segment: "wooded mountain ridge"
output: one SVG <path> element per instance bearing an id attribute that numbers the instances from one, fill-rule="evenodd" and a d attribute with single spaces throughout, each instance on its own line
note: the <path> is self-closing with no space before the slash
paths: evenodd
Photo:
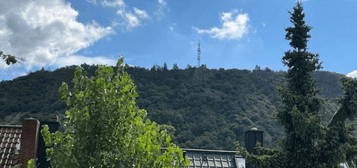
<path id="1" fill-rule="evenodd" d="M 257 127 L 265 132 L 265 145 L 274 147 L 283 135 L 282 127 L 274 118 L 281 103 L 278 88 L 285 84 L 285 72 L 281 71 L 276 72 L 267 68 L 263 70 L 259 68 L 252 70 L 226 69 L 209 69 L 204 66 L 198 67 L 189 67 L 185 69 L 180 69 L 176 66 L 172 69 L 168 69 L 166 65 L 162 67 L 158 66 L 148 69 L 137 67 L 127 67 L 127 71 L 135 81 L 139 95 L 137 102 L 139 107 L 147 110 L 149 117 L 160 124 L 167 124 L 166 128 L 173 134 L 174 140 L 180 147 L 191 148 L 222 149 L 234 149 L 234 141 L 243 141 L 245 131 L 253 127 Z M 10 81 L 4 81 L 0 83 L 0 115 L 2 124 L 17 124 L 22 118 L 33 117 L 45 120 L 52 118 L 56 115 L 62 116 L 66 108 L 59 98 L 58 89 L 63 80 L 71 86 L 75 66 L 70 66 L 51 71 L 41 70 Z M 324 107 L 321 113 L 326 121 L 331 117 L 338 107 L 338 98 L 343 94 L 340 81 L 341 74 L 325 71 L 320 71 L 313 74 L 317 84 L 320 89 L 320 95 L 325 101 Z M 89 74 L 95 74 L 96 67 L 83 64 L 82 67 L 87 70 Z"/>

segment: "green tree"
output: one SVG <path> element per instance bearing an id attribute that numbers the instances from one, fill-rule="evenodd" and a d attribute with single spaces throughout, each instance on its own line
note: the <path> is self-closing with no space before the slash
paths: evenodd
<path id="1" fill-rule="evenodd" d="M 133 81 L 124 69 L 123 61 L 120 59 L 114 71 L 111 67 L 99 66 L 94 77 L 88 77 L 84 71 L 79 67 L 75 72 L 73 83 L 73 90 L 70 91 L 67 85 L 64 82 L 60 88 L 61 96 L 68 108 L 65 114 L 68 118 L 64 122 L 64 131 L 49 134 L 48 127 L 44 127 L 42 130 L 46 144 L 49 148 L 46 151 L 53 168 L 107 168 L 128 167 L 147 168 L 178 167 L 185 166 L 187 163 L 183 156 L 183 152 L 176 145 L 171 142 L 171 138 L 165 130 L 155 123 L 147 119 L 146 111 L 138 108 L 136 104 L 137 93 Z"/>
<path id="2" fill-rule="evenodd" d="M 4 60 L 7 65 L 14 64 L 17 62 L 17 58 L 16 57 L 11 55 L 5 54 L 1 51 L 0 52 L 0 57 Z"/>
<path id="3" fill-rule="evenodd" d="M 177 64 L 173 64 L 173 66 L 172 70 L 174 71 L 178 71 L 179 70 L 179 66 Z"/>
<path id="4" fill-rule="evenodd" d="M 312 78 L 312 72 L 320 69 L 320 63 L 317 54 L 314 54 L 307 51 L 307 42 L 310 37 L 309 32 L 312 29 L 305 23 L 304 18 L 303 8 L 301 3 L 297 3 L 292 12 L 290 12 L 291 16 L 290 21 L 292 22 L 293 26 L 286 29 L 287 33 L 285 39 L 290 40 L 290 44 L 293 49 L 286 52 L 282 62 L 288 67 L 287 80 L 288 84 L 286 88 L 282 89 L 282 100 L 284 107 L 279 112 L 278 117 L 285 128 L 286 137 L 284 141 L 284 151 L 286 154 L 287 162 L 287 166 L 293 168 L 317 168 L 317 159 L 318 155 L 316 145 L 317 142 L 321 136 L 321 120 L 319 114 L 321 105 L 321 101 L 317 95 L 318 91 Z"/>
<path id="5" fill-rule="evenodd" d="M 318 95 L 319 92 L 312 77 L 312 73 L 320 69 L 321 65 L 317 54 L 308 52 L 307 43 L 310 36 L 309 32 L 312 28 L 305 24 L 302 2 L 298 2 L 292 11 L 290 20 L 293 26 L 286 29 L 286 39 L 290 40 L 290 44 L 293 49 L 286 52 L 282 60 L 284 64 L 288 67 L 287 80 L 287 86 L 281 90 L 281 94 L 283 105 L 278 114 L 278 118 L 285 129 L 285 137 L 282 144 L 282 151 L 274 151 L 260 148 L 261 156 L 248 154 L 245 150 L 240 147 L 239 148 L 247 157 L 250 162 L 258 167 L 276 167 L 299 168 L 337 168 L 340 163 L 353 160 L 356 153 L 356 139 L 351 136 L 352 129 L 346 126 L 346 119 L 353 119 L 357 112 L 357 79 L 343 78 L 342 82 L 344 87 L 345 95 L 340 101 L 340 108 L 328 125 L 324 126 L 321 119 L 322 100 Z"/>

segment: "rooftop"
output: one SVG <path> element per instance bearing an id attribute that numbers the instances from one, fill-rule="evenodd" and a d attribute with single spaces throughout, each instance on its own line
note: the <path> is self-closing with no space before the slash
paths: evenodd
<path id="1" fill-rule="evenodd" d="M 212 167 L 217 168 L 245 168 L 245 159 L 240 155 L 239 155 L 237 151 L 216 150 L 194 149 L 183 149 L 186 157 L 190 160 L 190 166 L 187 168 L 208 168 Z"/>
<path id="2" fill-rule="evenodd" d="M 20 126 L 15 125 L 11 126 L 3 125 L 4 126 L 0 126 L 0 167 L 5 168 L 9 168 L 13 167 L 18 164 L 19 164 L 18 156 L 20 148 L 20 144 L 22 129 L 22 127 Z"/>

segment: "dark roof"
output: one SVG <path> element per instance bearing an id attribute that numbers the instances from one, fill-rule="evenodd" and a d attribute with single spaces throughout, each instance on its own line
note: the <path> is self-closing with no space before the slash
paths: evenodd
<path id="1" fill-rule="evenodd" d="M 19 164 L 18 155 L 19 154 L 21 137 L 22 128 L 23 127 L 14 125 L 15 126 L 9 126 L 3 125 L 5 126 L 0 126 L 0 167 L 3 168 L 9 168 L 13 167 L 18 164 Z"/>
<path id="2" fill-rule="evenodd" d="M 237 151 L 216 150 L 194 149 L 183 149 L 186 158 L 187 157 L 188 158 L 190 162 L 190 166 L 187 167 L 190 168 L 206 168 L 210 167 L 221 168 L 244 168 L 245 166 L 245 159 L 240 155 L 239 155 Z"/>

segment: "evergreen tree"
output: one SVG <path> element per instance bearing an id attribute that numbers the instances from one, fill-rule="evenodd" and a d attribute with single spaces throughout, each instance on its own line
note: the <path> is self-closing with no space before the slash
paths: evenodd
<path id="1" fill-rule="evenodd" d="M 284 105 L 283 109 L 279 112 L 278 117 L 285 128 L 286 137 L 284 141 L 284 152 L 286 152 L 287 166 L 291 168 L 316 168 L 318 155 L 316 145 L 321 135 L 321 129 L 319 113 L 321 105 L 321 100 L 317 97 L 318 91 L 312 78 L 312 72 L 320 69 L 320 63 L 317 54 L 314 54 L 307 51 L 307 42 L 310 37 L 309 32 L 311 29 L 305 22 L 302 4 L 299 1 L 292 11 L 290 21 L 292 22 L 293 26 L 286 29 L 287 33 L 285 39 L 290 40 L 290 44 L 293 49 L 286 52 L 283 58 L 283 62 L 288 68 L 287 78 L 288 86 L 281 91 L 282 95 L 282 101 Z"/>
<path id="2" fill-rule="evenodd" d="M 179 70 L 179 66 L 177 64 L 173 64 L 173 66 L 172 70 L 174 71 L 178 71 Z"/>
<path id="3" fill-rule="evenodd" d="M 351 135 L 353 128 L 346 126 L 347 119 L 353 120 L 357 113 L 357 80 L 345 77 L 341 80 L 345 91 L 344 97 L 340 101 L 341 107 L 335 114 L 327 126 L 323 125 L 320 114 L 322 102 L 318 95 L 319 92 L 312 77 L 312 73 L 320 69 L 321 65 L 317 54 L 308 52 L 307 44 L 310 37 L 309 32 L 312 28 L 305 24 L 302 3 L 299 1 L 292 11 L 290 20 L 293 26 L 286 29 L 286 39 L 290 41 L 290 45 L 293 49 L 286 52 L 282 59 L 284 64 L 288 67 L 287 80 L 287 86 L 281 90 L 282 101 L 284 105 L 278 114 L 278 118 L 284 127 L 286 136 L 283 140 L 282 151 L 275 151 L 259 147 L 259 155 L 250 154 L 240 146 L 238 144 L 238 149 L 248 160 L 252 164 L 259 168 L 270 168 L 274 167 L 279 168 L 338 168 L 341 163 L 348 162 L 353 164 L 356 156 L 356 138 Z"/>
<path id="4" fill-rule="evenodd" d="M 163 68 L 164 71 L 168 71 L 168 67 L 166 63 L 164 63 Z"/>

